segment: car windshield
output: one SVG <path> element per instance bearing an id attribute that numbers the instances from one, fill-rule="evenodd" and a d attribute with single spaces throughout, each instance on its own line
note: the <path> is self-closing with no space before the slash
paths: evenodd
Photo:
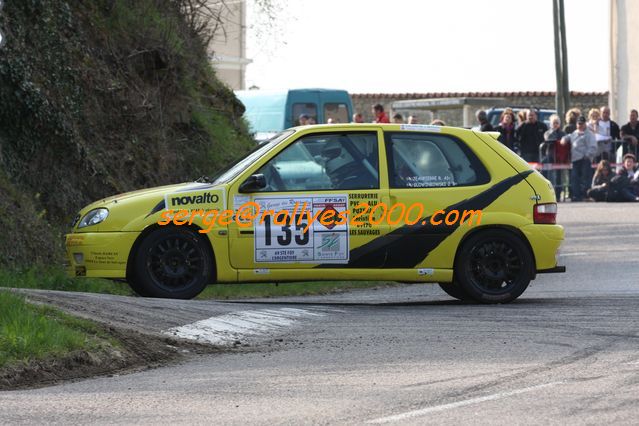
<path id="1" fill-rule="evenodd" d="M 276 146 L 285 139 L 294 133 L 294 130 L 287 130 L 276 135 L 270 139 L 257 146 L 245 156 L 232 163 L 213 177 L 213 185 L 223 184 L 228 182 L 237 176 L 258 159 Z"/>

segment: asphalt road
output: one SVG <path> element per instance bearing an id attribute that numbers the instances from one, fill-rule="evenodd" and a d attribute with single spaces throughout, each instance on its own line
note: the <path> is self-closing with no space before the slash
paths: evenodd
<path id="1" fill-rule="evenodd" d="M 639 204 L 582 204 L 560 204 L 559 221 L 566 226 L 567 234 L 561 257 L 568 273 L 540 276 L 517 302 L 508 305 L 480 306 L 452 301 L 435 286 L 419 285 L 316 297 L 233 303 L 150 300 L 90 295 L 42 293 L 31 296 L 117 325 L 153 333 L 189 334 L 185 326 L 193 322 L 202 325 L 194 337 L 204 341 L 212 336 L 226 336 L 212 344 L 241 346 L 231 352 L 198 356 L 180 364 L 122 376 L 97 378 L 37 390 L 0 392 L 0 423 L 97 423 L 328 424 L 398 423 L 403 424 L 514 424 L 565 423 L 571 424 L 636 423 L 639 412 L 639 261 L 638 248 Z"/>

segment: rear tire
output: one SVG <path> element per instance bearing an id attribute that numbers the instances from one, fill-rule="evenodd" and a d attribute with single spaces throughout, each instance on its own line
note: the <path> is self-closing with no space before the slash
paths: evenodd
<path id="1" fill-rule="evenodd" d="M 500 229 L 491 229 L 471 236 L 461 247 L 455 266 L 455 279 L 463 290 L 474 300 L 481 303 L 508 303 L 519 297 L 529 285 L 534 273 L 534 258 L 527 244 L 519 237 L 508 231 Z"/>
<path id="2" fill-rule="evenodd" d="M 447 294 L 452 297 L 459 300 L 464 301 L 473 300 L 464 289 L 456 282 L 451 283 L 438 283 L 439 287 Z"/>
<path id="3" fill-rule="evenodd" d="M 187 228 L 170 228 L 164 227 L 149 234 L 140 244 L 134 259 L 130 286 L 139 295 L 149 297 L 184 299 L 190 299 L 198 295 L 212 280 L 212 267 L 213 261 L 210 249 L 201 237 Z"/>

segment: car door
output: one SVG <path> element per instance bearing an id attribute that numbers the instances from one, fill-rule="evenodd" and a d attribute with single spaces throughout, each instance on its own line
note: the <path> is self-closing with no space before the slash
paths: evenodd
<path id="1" fill-rule="evenodd" d="M 490 187 L 490 176 L 482 163 L 464 141 L 452 135 L 443 134 L 437 130 L 433 132 L 385 132 L 385 140 L 389 180 L 390 202 L 394 205 L 404 205 L 407 212 L 405 216 L 407 221 L 416 222 L 412 227 L 405 224 L 400 224 L 392 230 L 390 235 L 396 238 L 387 247 L 388 254 L 385 268 L 453 268 L 450 260 L 454 255 L 456 244 L 451 244 L 444 256 L 431 258 L 429 263 L 425 265 L 424 260 L 434 249 L 444 247 L 447 239 L 458 227 L 465 212 L 455 207 L 459 206 L 472 207 L 472 203 L 464 203 Z M 464 223 L 468 224 L 478 216 L 474 213 L 469 213 Z"/>
<path id="2" fill-rule="evenodd" d="M 274 269 L 308 269 L 317 267 L 342 268 L 352 260 L 350 251 L 389 231 L 384 221 L 368 221 L 369 212 L 374 205 L 388 201 L 386 169 L 380 174 L 379 160 L 383 155 L 382 132 L 372 125 L 370 130 L 306 131 L 266 161 L 259 162 L 245 173 L 232 188 L 234 208 L 242 203 L 251 202 L 258 211 L 252 221 L 241 226 L 235 223 L 229 226 L 230 261 L 233 268 L 266 271 Z M 264 176 L 264 188 L 243 193 L 239 193 L 239 185 L 250 176 Z M 382 252 L 369 267 L 382 268 L 385 256 Z M 351 223 L 348 213 L 361 215 L 356 224 Z M 321 269 L 317 269 L 317 277 L 321 279 Z M 373 219 L 378 218 L 379 214 L 373 214 Z"/>

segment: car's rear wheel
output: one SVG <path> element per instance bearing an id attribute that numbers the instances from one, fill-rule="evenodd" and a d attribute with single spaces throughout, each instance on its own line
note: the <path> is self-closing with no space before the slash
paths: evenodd
<path id="1" fill-rule="evenodd" d="M 472 299 L 464 289 L 456 282 L 450 283 L 438 283 L 439 287 L 447 294 L 452 297 L 464 301 Z"/>
<path id="2" fill-rule="evenodd" d="M 506 303 L 514 300 L 522 294 L 530 283 L 534 273 L 534 258 L 527 244 L 518 236 L 506 230 L 498 229 L 491 229 L 473 235 L 464 242 L 457 257 L 455 268 L 455 278 L 459 285 L 473 300 L 483 303 Z"/>
<path id="3" fill-rule="evenodd" d="M 165 298 L 188 299 L 195 297 L 212 281 L 211 267 L 213 260 L 209 248 L 201 237 L 187 228 L 162 228 L 151 233 L 140 243 L 134 262 L 130 285 L 135 292 L 144 296 Z"/>

